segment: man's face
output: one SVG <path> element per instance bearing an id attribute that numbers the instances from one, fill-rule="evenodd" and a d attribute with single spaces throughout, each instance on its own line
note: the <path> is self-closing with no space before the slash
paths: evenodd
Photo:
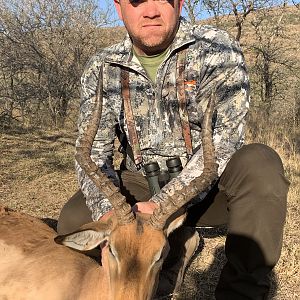
<path id="1" fill-rule="evenodd" d="M 120 18 L 123 22 L 129 34 L 132 39 L 135 50 L 139 55 L 151 55 L 159 53 L 166 49 L 171 43 L 177 31 L 181 11 L 184 0 L 114 0 L 117 11 Z"/>

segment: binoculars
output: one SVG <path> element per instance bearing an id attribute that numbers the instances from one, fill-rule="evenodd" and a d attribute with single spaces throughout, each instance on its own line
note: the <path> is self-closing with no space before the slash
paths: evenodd
<path id="1" fill-rule="evenodd" d="M 166 184 L 172 179 L 178 176 L 178 175 L 182 170 L 183 169 L 180 157 L 177 156 L 166 160 L 166 164 L 168 169 L 167 171 L 163 170 L 160 170 L 160 168 L 157 162 L 151 162 L 144 165 L 144 169 L 148 183 L 150 191 L 152 196 L 160 192 L 161 188 Z"/>

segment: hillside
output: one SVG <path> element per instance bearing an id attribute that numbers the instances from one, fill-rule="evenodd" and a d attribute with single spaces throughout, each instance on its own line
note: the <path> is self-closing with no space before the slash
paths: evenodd
<path id="1" fill-rule="evenodd" d="M 72 123 L 68 124 L 69 130 L 45 130 L 13 129 L 0 132 L 0 163 L 1 167 L 0 176 L 0 204 L 45 219 L 54 226 L 62 206 L 78 188 L 74 168 L 74 149 L 76 137 L 74 115 L 77 115 L 78 104 L 72 112 Z M 300 192 L 300 122 L 296 118 L 295 110 L 300 103 L 299 82 L 293 81 L 300 73 L 293 71 L 283 78 L 285 98 L 278 98 L 272 105 L 280 107 L 279 111 L 273 111 L 266 119 L 263 110 L 263 106 L 255 92 L 257 87 L 255 81 L 255 76 L 250 77 L 253 82 L 253 99 L 246 142 L 262 142 L 271 146 L 279 153 L 283 160 L 287 176 L 291 183 L 288 202 L 287 219 L 284 236 L 284 244 L 280 261 L 271 275 L 272 289 L 268 299 L 277 300 L 296 300 L 300 298 L 300 210 L 299 206 Z M 221 269 L 225 261 L 224 246 L 226 227 L 217 229 L 199 229 L 202 239 L 200 248 L 188 270 L 181 293 L 176 299 L 187 300 L 197 299 L 202 300 L 212 300 L 214 291 Z M 283 27 L 281 36 L 276 37 L 276 46 L 283 54 L 296 66 L 300 60 L 300 11 L 293 7 L 287 7 L 284 14 L 275 10 L 269 15 L 276 25 L 282 14 L 280 23 Z M 251 71 L 254 63 L 253 45 L 259 46 L 260 42 L 256 40 L 254 30 L 251 24 L 255 17 L 250 15 L 245 22 L 242 37 L 241 44 L 246 56 L 248 66 Z M 124 28 L 108 28 L 100 32 L 106 46 L 121 39 L 125 33 Z M 235 33 L 233 16 L 222 17 L 221 25 L 234 35 Z M 209 19 L 204 22 L 212 24 L 213 20 Z"/>

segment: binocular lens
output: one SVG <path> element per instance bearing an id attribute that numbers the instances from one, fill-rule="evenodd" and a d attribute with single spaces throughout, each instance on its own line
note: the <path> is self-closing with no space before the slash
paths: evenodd
<path id="1" fill-rule="evenodd" d="M 151 162 L 146 164 L 145 163 L 144 168 L 146 175 L 151 177 L 152 176 L 158 176 L 160 173 L 160 168 L 157 162 Z"/>
<path id="2" fill-rule="evenodd" d="M 182 164 L 180 158 L 180 157 L 176 156 L 178 157 L 171 158 L 166 161 L 166 165 L 167 165 L 170 176 L 171 179 L 177 177 L 182 170 L 183 169 Z"/>
<path id="3" fill-rule="evenodd" d="M 160 192 L 160 189 L 166 184 L 170 181 L 170 179 L 177 177 L 180 172 L 181 172 L 183 168 L 179 157 L 174 157 L 167 160 L 166 163 L 168 170 L 169 171 L 160 170 L 160 168 L 157 162 L 151 162 L 144 165 L 144 169 L 150 190 L 151 194 L 154 195 Z"/>

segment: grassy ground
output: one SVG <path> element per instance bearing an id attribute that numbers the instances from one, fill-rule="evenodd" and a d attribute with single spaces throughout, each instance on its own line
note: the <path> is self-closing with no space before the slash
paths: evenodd
<path id="1" fill-rule="evenodd" d="M 78 189 L 74 169 L 74 163 L 73 159 L 75 134 L 63 132 L 11 132 L 0 135 L 0 163 L 1 167 L 0 176 L 0 204 L 38 217 L 56 219 L 63 204 Z M 291 141 L 279 144 L 274 135 L 261 135 L 255 141 L 266 142 L 277 150 L 283 159 L 288 177 L 291 182 L 288 203 L 288 211 L 284 239 L 284 244 L 281 258 L 272 275 L 272 289 L 269 299 L 280 300 L 295 300 L 300 298 L 300 270 L 299 217 L 300 211 L 299 207 L 300 191 L 300 157 Z M 225 230 L 219 230 L 201 229 L 202 239 L 201 246 L 186 275 L 183 287 L 178 299 L 194 299 L 209 300 L 214 299 L 213 294 L 221 269 L 225 261 L 224 248 Z"/>
<path id="2" fill-rule="evenodd" d="M 76 135 L 69 132 L 41 132 L 18 132 L 0 133 L 0 204 L 42 218 L 57 219 L 60 209 L 78 188 L 74 170 L 74 143 Z M 269 130 L 249 130 L 248 141 L 263 142 L 276 149 L 282 158 L 285 166 L 287 176 L 291 183 L 288 200 L 287 218 L 281 259 L 271 275 L 272 283 L 272 288 L 269 299 L 278 300 L 295 300 L 300 299 L 300 230 L 299 222 L 300 210 L 299 206 L 300 192 L 300 133 L 291 139 L 291 131 L 282 132 L 278 140 L 278 133 L 280 129 L 260 126 L 262 118 L 255 122 L 261 128 L 269 128 Z M 225 230 L 217 230 L 201 229 L 200 232 L 203 238 L 198 252 L 188 270 L 181 293 L 178 298 L 182 300 L 212 300 L 215 287 L 222 267 L 225 261 L 224 248 Z M 294 9 L 291 14 L 287 14 L 284 20 L 289 26 L 286 31 L 289 37 L 288 42 L 293 49 L 291 55 L 299 62 L 299 10 Z M 241 44 L 247 46 L 253 34 L 249 21 L 251 17 L 244 23 L 244 34 Z M 229 16 L 228 23 L 224 18 L 221 23 L 234 34 L 235 30 L 232 20 Z M 251 64 L 251 58 L 246 50 L 246 57 Z M 108 32 L 107 36 L 110 37 L 112 33 Z M 292 93 L 292 86 L 297 86 L 290 84 Z"/>
<path id="3" fill-rule="evenodd" d="M 0 138 L 1 163 L 0 184 L 1 203 L 18 210 L 41 217 L 57 218 L 59 212 L 63 204 L 77 189 L 77 184 L 74 171 L 74 143 L 75 137 L 65 133 L 45 132 L 37 132 L 35 133 L 20 133 L 2 134 Z"/>

